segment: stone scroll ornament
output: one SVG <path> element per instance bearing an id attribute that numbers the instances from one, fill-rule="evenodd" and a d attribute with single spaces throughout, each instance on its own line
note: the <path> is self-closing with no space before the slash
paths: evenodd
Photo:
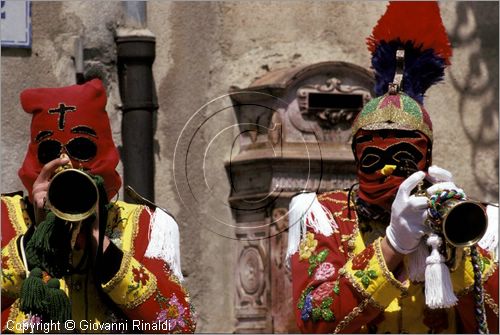
<path id="1" fill-rule="evenodd" d="M 428 114 L 423 106 L 424 95 L 428 88 L 443 79 L 445 67 L 451 64 L 452 49 L 442 20 L 437 2 L 391 2 L 373 29 L 372 34 L 367 40 L 368 48 L 372 54 L 372 65 L 375 71 L 376 81 L 375 91 L 378 98 L 370 101 L 354 122 L 353 133 L 359 130 L 377 126 L 375 120 L 386 122 L 393 122 L 395 127 L 402 123 L 410 125 L 429 137 L 429 157 L 432 144 L 432 125 Z M 426 243 L 433 249 L 430 254 L 423 242 L 420 247 L 410 259 L 410 267 L 421 267 L 425 277 L 426 304 L 431 308 L 447 308 L 456 304 L 457 299 L 453 292 L 449 270 L 439 248 L 444 242 L 439 232 L 432 232 Z M 481 334 L 487 332 L 482 297 L 475 295 L 479 312 L 476 316 Z M 480 276 L 475 276 L 475 287 L 481 286 L 481 271 L 475 271 Z M 477 259 L 474 245 L 472 251 L 472 263 Z"/>

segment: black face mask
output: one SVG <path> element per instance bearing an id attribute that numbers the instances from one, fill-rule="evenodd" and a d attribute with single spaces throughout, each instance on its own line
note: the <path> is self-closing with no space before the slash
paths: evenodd
<path id="1" fill-rule="evenodd" d="M 403 177 L 407 177 L 408 173 L 407 169 L 413 169 L 418 170 L 417 165 L 422 159 L 423 157 L 422 153 L 414 146 L 408 143 L 402 142 L 388 147 L 384 150 L 377 147 L 367 147 L 363 150 L 359 166 L 360 169 L 363 173 L 370 174 L 382 169 L 386 165 L 395 165 L 398 167 L 394 170 L 393 175 Z"/>
<path id="2" fill-rule="evenodd" d="M 71 159 L 83 162 L 89 161 L 95 157 L 97 153 L 97 146 L 93 141 L 85 137 L 77 137 L 70 140 L 65 145 L 58 141 L 53 139 L 48 139 L 41 142 L 38 146 L 38 159 L 40 163 L 45 164 L 59 157 L 62 153 L 64 148 Z"/>

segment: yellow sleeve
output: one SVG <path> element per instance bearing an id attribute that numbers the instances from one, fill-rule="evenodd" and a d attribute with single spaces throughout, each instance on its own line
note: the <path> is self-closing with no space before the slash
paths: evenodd
<path id="1" fill-rule="evenodd" d="M 111 298 L 115 303 L 128 309 L 132 309 L 143 303 L 145 301 L 155 292 L 157 285 L 155 276 L 145 267 L 129 254 L 129 252 L 124 252 L 121 265 L 119 270 L 113 278 L 103 285 L 103 289 Z"/>
<path id="2" fill-rule="evenodd" d="M 12 298 L 18 298 L 21 290 L 21 286 L 26 276 L 25 270 L 17 248 L 17 242 L 20 236 L 12 239 L 1 251 L 2 256 L 1 263 L 2 290 L 1 291 L 2 295 Z"/>
<path id="3" fill-rule="evenodd" d="M 377 304 L 384 309 L 395 299 L 401 296 L 408 289 L 403 284 L 394 278 L 393 274 L 389 271 L 383 258 L 380 242 L 382 238 L 378 238 L 374 243 L 370 245 L 362 252 L 358 254 L 347 262 L 344 267 L 343 275 L 348 278 L 350 282 L 362 296 L 371 298 Z"/>

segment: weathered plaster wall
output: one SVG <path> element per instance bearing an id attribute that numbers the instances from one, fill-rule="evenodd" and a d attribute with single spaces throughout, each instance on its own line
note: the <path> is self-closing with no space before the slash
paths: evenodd
<path id="1" fill-rule="evenodd" d="M 230 187 L 222 164 L 230 155 L 228 142 L 232 140 L 231 132 L 222 134 L 207 151 L 205 166 L 201 169 L 206 148 L 222 125 L 231 127 L 235 122 L 231 109 L 226 109 L 201 127 L 192 146 L 184 135 L 194 132 L 190 117 L 206 103 L 225 94 L 230 86 L 246 87 L 257 77 L 269 70 L 330 60 L 348 61 L 369 68 L 369 56 L 363 42 L 385 7 L 385 2 L 307 2 L 303 1 L 271 2 L 177 2 L 149 1 L 148 6 L 148 28 L 156 35 L 157 49 L 154 73 L 159 105 L 156 128 L 156 202 L 174 213 L 180 225 L 183 269 L 186 274 L 186 283 L 199 314 L 198 332 L 234 332 L 234 270 L 236 241 L 224 236 L 232 236 L 232 228 L 220 222 L 231 223 L 232 217 L 225 201 Z M 498 3 L 444 2 L 440 4 L 444 21 L 454 46 L 453 64 L 446 74 L 446 80 L 429 91 L 426 101 L 435 128 L 434 163 L 453 171 L 456 180 L 469 194 L 482 199 L 498 201 Z M 19 92 L 27 87 L 68 85 L 74 83 L 73 38 L 79 35 L 83 36 L 87 68 L 99 67 L 105 75 L 109 94 L 108 110 L 116 143 L 120 146 L 120 129 L 119 94 L 116 80 L 114 30 L 122 21 L 120 2 L 33 2 L 33 46 L 31 52 L 16 50 L 2 50 L 1 153 L 1 192 L 23 189 L 15 173 L 22 162 L 26 148 L 30 117 L 22 112 L 18 100 Z M 183 177 L 182 162 L 189 147 L 190 151 L 188 169 L 190 186 L 198 193 L 198 202 L 183 204 L 181 199 L 190 190 Z M 221 99 L 209 106 L 214 111 L 228 106 L 227 100 Z M 207 192 L 205 181 L 214 189 Z"/>

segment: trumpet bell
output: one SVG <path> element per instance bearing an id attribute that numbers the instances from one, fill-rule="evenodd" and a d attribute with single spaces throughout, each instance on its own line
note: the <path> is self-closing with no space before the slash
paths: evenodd
<path id="1" fill-rule="evenodd" d="M 488 221 L 485 207 L 476 201 L 451 199 L 444 203 L 442 210 L 442 232 L 447 242 L 456 247 L 469 247 L 479 242 L 484 235 L 487 229 Z"/>
<path id="2" fill-rule="evenodd" d="M 62 219 L 68 221 L 80 221 L 86 219 L 96 211 L 98 203 L 98 191 L 97 186 L 92 178 L 86 173 L 77 169 L 69 168 L 56 173 L 52 179 L 48 188 L 47 203 L 48 208 L 57 216 Z"/>

